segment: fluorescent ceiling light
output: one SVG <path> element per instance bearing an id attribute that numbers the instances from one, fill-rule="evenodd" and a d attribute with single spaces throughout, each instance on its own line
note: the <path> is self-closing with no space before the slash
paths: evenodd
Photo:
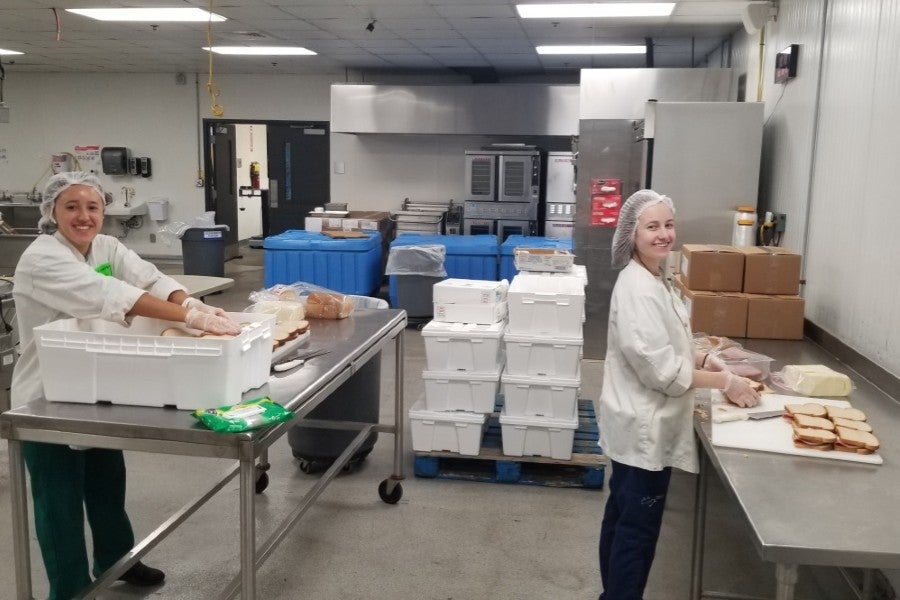
<path id="1" fill-rule="evenodd" d="M 284 47 L 262 46 L 246 47 L 248 46 L 218 46 L 214 47 L 203 47 L 203 50 L 225 55 L 252 55 L 256 56 L 263 55 L 316 55 L 315 52 L 302 47 Z"/>
<path id="2" fill-rule="evenodd" d="M 223 16 L 197 8 L 121 8 L 107 9 L 65 9 L 70 12 L 98 20 L 105 21 L 154 22 L 202 22 L 213 21 L 218 22 L 227 20 Z"/>
<path id="3" fill-rule="evenodd" d="M 609 3 L 561 4 L 521 4 L 515 5 L 521 18 L 585 18 L 608 17 L 649 17 L 670 16 L 675 6 L 675 2 L 657 2 L 635 3 L 613 2 Z"/>
<path id="4" fill-rule="evenodd" d="M 554 54 L 558 55 L 573 54 L 646 54 L 646 47 L 641 45 L 568 45 L 566 46 L 536 46 L 537 54 Z"/>
<path id="5" fill-rule="evenodd" d="M 0 55 L 21 55 L 24 53 L 23 52 L 11 50 L 0 48 Z"/>

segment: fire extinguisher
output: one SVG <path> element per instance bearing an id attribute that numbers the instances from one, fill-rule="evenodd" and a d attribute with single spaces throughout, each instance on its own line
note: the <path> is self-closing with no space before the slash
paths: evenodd
<path id="1" fill-rule="evenodd" d="M 250 165 L 250 181 L 252 189 L 260 189 L 260 165 L 258 161 L 253 161 Z"/>

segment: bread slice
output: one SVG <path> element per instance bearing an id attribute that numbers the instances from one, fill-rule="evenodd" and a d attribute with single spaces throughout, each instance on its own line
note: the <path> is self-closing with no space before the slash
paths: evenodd
<path id="1" fill-rule="evenodd" d="M 828 414 L 825 406 L 815 403 L 805 403 L 803 404 L 786 404 L 784 407 L 787 413 L 792 416 L 799 414 L 818 417 L 824 417 Z"/>
<path id="2" fill-rule="evenodd" d="M 797 426 L 804 428 L 820 429 L 825 430 L 832 431 L 836 428 L 833 422 L 823 417 L 810 416 L 802 413 L 793 415 L 793 419 Z"/>
<path id="3" fill-rule="evenodd" d="M 829 451 L 833 449 L 837 449 L 837 445 L 829 443 L 816 444 L 797 439 L 795 438 L 793 441 L 794 447 L 801 449 L 812 449 L 816 450 Z M 852 449 L 848 451 L 856 451 Z"/>
<path id="4" fill-rule="evenodd" d="M 826 406 L 827 416 L 832 419 L 838 418 L 847 419 L 853 421 L 866 421 L 867 418 L 864 412 L 858 409 L 849 407 L 843 408 L 845 407 Z"/>
<path id="5" fill-rule="evenodd" d="M 849 428 L 871 433 L 873 429 L 871 425 L 864 421 L 857 421 L 839 417 L 833 417 L 832 422 L 837 426 Z"/>
<path id="6" fill-rule="evenodd" d="M 851 453 L 863 455 L 869 455 L 874 453 L 875 451 L 864 448 L 860 448 L 841 445 L 840 443 L 835 443 L 833 447 L 834 450 L 838 451 Z"/>
<path id="7" fill-rule="evenodd" d="M 834 432 L 821 429 L 807 428 L 796 426 L 794 428 L 793 440 L 795 447 L 808 449 L 831 450 L 837 438 Z"/>
<path id="8" fill-rule="evenodd" d="M 878 450 L 880 446 L 880 442 L 872 433 L 844 427 L 836 427 L 837 441 L 840 445 L 858 449 L 860 448 L 872 451 Z"/>

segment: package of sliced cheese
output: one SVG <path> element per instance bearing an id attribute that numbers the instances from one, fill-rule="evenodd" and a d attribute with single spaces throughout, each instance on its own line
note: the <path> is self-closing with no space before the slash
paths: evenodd
<path id="1" fill-rule="evenodd" d="M 813 364 L 811 365 L 786 365 L 778 374 L 777 379 L 786 387 L 801 395 L 813 397 L 843 397 L 849 395 L 853 387 L 850 378 L 846 375 L 821 364 Z"/>
<path id="2" fill-rule="evenodd" d="M 304 320 L 305 316 L 305 304 L 298 300 L 269 300 L 257 302 L 246 309 L 245 312 L 272 314 L 276 316 L 276 323 L 281 323 Z"/>

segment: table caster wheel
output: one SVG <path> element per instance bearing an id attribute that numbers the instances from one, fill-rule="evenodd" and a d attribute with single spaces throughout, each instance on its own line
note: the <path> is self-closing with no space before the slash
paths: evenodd
<path id="1" fill-rule="evenodd" d="M 261 494 L 268 486 L 269 482 L 269 478 L 267 472 L 261 472 L 256 480 L 255 489 L 256 494 Z"/>
<path id="2" fill-rule="evenodd" d="M 398 482 L 390 493 L 387 492 L 389 480 L 385 479 L 379 484 L 378 491 L 380 497 L 385 503 L 392 504 L 396 504 L 402 497 L 403 492 L 402 485 Z"/>

